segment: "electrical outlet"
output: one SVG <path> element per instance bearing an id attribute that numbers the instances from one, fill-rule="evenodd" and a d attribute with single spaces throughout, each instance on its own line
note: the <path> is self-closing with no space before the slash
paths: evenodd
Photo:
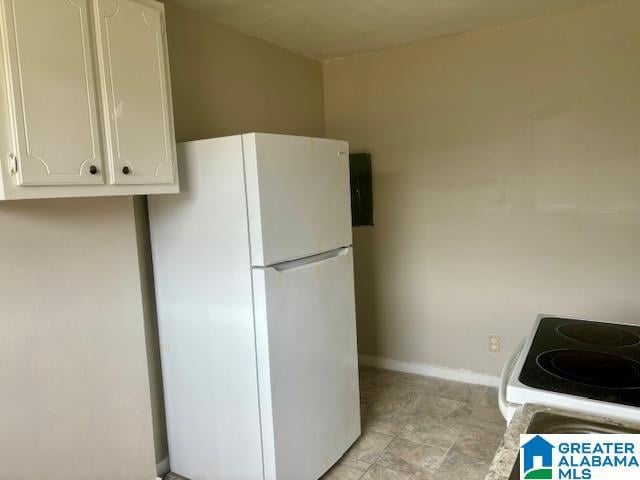
<path id="1" fill-rule="evenodd" d="M 498 335 L 492 334 L 490 335 L 489 336 L 489 352 L 494 353 L 500 353 L 501 351 L 502 337 Z"/>

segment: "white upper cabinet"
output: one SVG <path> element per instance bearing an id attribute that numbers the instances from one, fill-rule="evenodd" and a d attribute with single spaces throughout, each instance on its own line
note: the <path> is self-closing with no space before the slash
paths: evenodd
<path id="1" fill-rule="evenodd" d="M 103 184 L 103 160 L 96 102 L 97 96 L 89 25 L 90 17 L 88 0 L 5 1 L 8 51 L 12 83 L 12 95 L 15 107 L 18 164 L 16 180 L 17 185 L 86 184 Z"/>
<path id="2" fill-rule="evenodd" d="M 174 193 L 178 191 L 174 134 L 163 5 L 152 0 L 0 0 L 1 53 L 0 74 L 0 199 L 7 199 Z"/>
<path id="3" fill-rule="evenodd" d="M 119 184 L 172 183 L 175 179 L 173 162 L 175 145 L 171 133 L 173 129 L 171 118 L 167 80 L 167 62 L 165 57 L 163 21 L 159 10 L 132 0 L 98 0 L 98 38 L 100 63 L 106 102 L 106 115 L 108 138 L 110 146 L 114 182 Z"/>

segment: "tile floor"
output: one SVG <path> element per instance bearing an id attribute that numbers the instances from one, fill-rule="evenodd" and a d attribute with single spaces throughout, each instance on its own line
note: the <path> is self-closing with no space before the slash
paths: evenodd
<path id="1" fill-rule="evenodd" d="M 506 428 L 498 409 L 496 389 L 420 376 L 361 367 L 360 376 L 362 422 L 362 435 L 345 455 L 321 480 L 483 480 Z M 181 480 L 184 478 L 170 473 L 164 480 Z"/>
<path id="2" fill-rule="evenodd" d="M 367 368 L 362 368 L 360 374 L 362 421 L 362 436 L 333 468 L 323 476 L 323 480 L 483 480 L 506 428 L 498 409 L 496 389 L 420 376 Z"/>

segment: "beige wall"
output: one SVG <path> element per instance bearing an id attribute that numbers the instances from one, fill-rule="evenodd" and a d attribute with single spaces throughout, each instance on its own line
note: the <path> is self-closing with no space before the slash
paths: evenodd
<path id="1" fill-rule="evenodd" d="M 327 135 L 350 140 L 353 150 L 371 150 L 375 161 L 376 228 L 356 230 L 359 333 L 362 353 L 496 373 L 505 357 L 486 354 L 487 333 L 502 334 L 508 351 L 539 311 L 637 322 L 640 281 L 640 190 L 637 186 L 640 170 L 640 136 L 635 126 L 640 112 L 638 2 L 628 0 L 571 14 L 554 16 L 330 63 L 325 66 Z M 144 206 L 138 203 L 135 231 L 133 205 L 129 198 L 105 198 L 0 203 L 0 300 L 2 304 L 0 378 L 3 409 L 0 413 L 0 436 L 0 462 L 11 479 L 144 479 L 153 477 L 153 443 L 142 317 L 146 315 L 157 459 L 166 453 L 149 271 Z M 257 130 L 306 135 L 324 135 L 322 65 L 221 27 L 167 3 L 167 16 L 178 141 Z"/>
<path id="2" fill-rule="evenodd" d="M 126 480 L 155 478 L 155 462 L 167 456 L 154 305 L 144 201 L 136 200 L 135 224 L 132 198 L 104 198 L 0 202 L 0 301 L 2 305 L 0 353 L 0 480 Z M 178 141 L 254 130 L 320 136 L 324 127 L 321 64 L 205 21 L 167 3 L 167 16 L 176 123 Z M 148 365 L 145 353 L 145 340 L 148 348 Z"/>
<path id="3" fill-rule="evenodd" d="M 21 201 L 0 203 L 0 398 L 0 479 L 5 480 L 149 480 L 155 477 L 155 467 L 138 264 L 132 200 L 120 198 Z"/>
<path id="4" fill-rule="evenodd" d="M 324 130 L 323 73 L 322 64 L 221 26 L 165 1 L 177 142 L 256 131 L 311 136 L 323 136 Z M 150 257 L 146 203 L 142 197 L 135 201 L 146 326 L 156 458 L 158 462 L 167 456 L 161 373 L 159 358 L 152 268 Z"/>
<path id="5" fill-rule="evenodd" d="M 350 141 L 352 151 L 369 151 L 373 154 L 376 227 L 356 229 L 355 240 L 360 353 L 496 374 L 518 339 L 526 334 L 539 311 L 623 322 L 640 322 L 640 86 L 640 1 L 624 0 L 569 13 L 550 16 L 332 62 L 325 65 L 326 135 Z M 504 336 L 503 354 L 489 354 L 487 336 L 492 333 Z"/>
<path id="6" fill-rule="evenodd" d="M 260 40 L 249 37 L 189 12 L 166 0 L 166 9 L 177 141 L 183 141 L 228 135 L 254 131 L 315 136 L 322 136 L 324 131 L 322 76 L 322 65 L 318 62 L 287 51 Z"/>

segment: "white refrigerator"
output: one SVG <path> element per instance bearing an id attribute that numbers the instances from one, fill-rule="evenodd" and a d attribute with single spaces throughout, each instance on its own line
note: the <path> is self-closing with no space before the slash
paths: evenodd
<path id="1" fill-rule="evenodd" d="M 149 197 L 149 212 L 171 470 L 193 480 L 316 480 L 325 473 L 360 435 L 360 419 L 353 272 L 348 150 L 346 141 L 256 133 L 178 144 L 182 194 Z"/>

